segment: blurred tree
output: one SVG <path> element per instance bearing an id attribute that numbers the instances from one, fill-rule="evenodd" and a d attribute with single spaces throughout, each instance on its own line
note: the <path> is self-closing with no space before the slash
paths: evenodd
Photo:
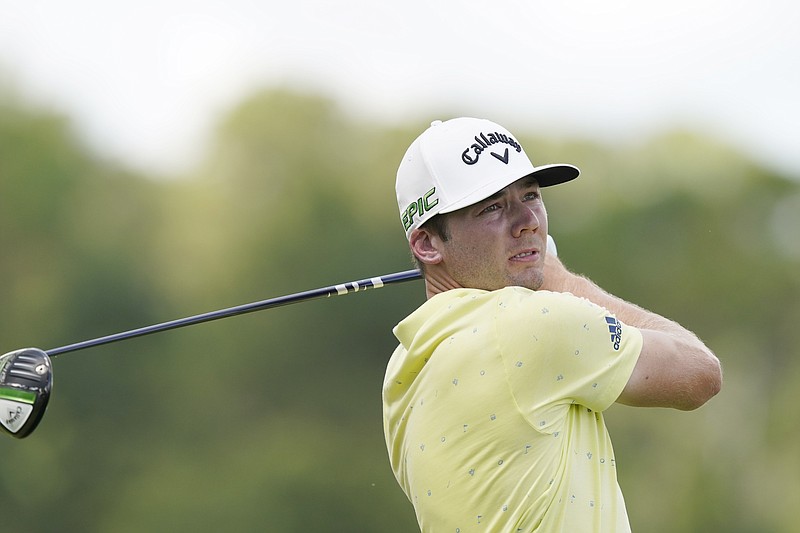
<path id="1" fill-rule="evenodd" d="M 147 322 L 154 307 L 147 258 L 149 230 L 159 225 L 154 193 L 156 185 L 91 156 L 77 140 L 67 119 L 57 113 L 30 108 L 8 93 L 0 101 L 0 249 L 4 250 L 0 258 L 0 335 L 7 350 L 32 345 L 47 349 Z M 109 395 L 130 396 L 142 383 L 130 361 L 108 361 L 104 368 L 79 357 L 66 365 L 56 364 L 54 397 L 43 425 L 43 436 L 34 440 L 4 443 L 16 452 L 0 479 L 0 491 L 7 505 L 21 513 L 4 521 L 4 528 L 46 530 L 56 515 L 60 524 L 79 524 L 86 518 L 81 503 L 98 504 L 91 496 L 62 507 L 57 503 L 80 487 L 83 496 L 93 492 L 105 457 L 73 436 L 90 437 L 89 443 L 119 436 L 112 431 L 97 438 L 79 432 L 91 423 L 113 428 L 115 423 L 125 424 L 125 416 L 103 410 L 103 399 Z M 44 499 L 56 514 L 39 513 Z M 95 489 L 100 497 L 105 489 Z"/>
<path id="2" fill-rule="evenodd" d="M 379 396 L 384 366 L 395 344 L 390 328 L 425 298 L 418 281 L 362 295 L 306 303 L 67 355 L 55 362 L 55 391 L 42 426 L 27 440 L 1 443 L 8 467 L 0 473 L 0 498 L 17 512 L 5 514 L 3 529 L 34 531 L 415 531 L 414 513 L 391 475 L 383 442 Z M 8 350 L 30 344 L 50 346 L 241 303 L 411 267 L 394 203 L 394 173 L 400 157 L 420 126 L 391 128 L 354 119 L 329 100 L 286 88 L 255 93 L 222 118 L 207 159 L 192 177 L 180 180 L 149 179 L 94 157 L 76 141 L 66 118 L 6 99 L 0 105 L 0 297 L 4 303 L 0 331 Z M 790 236 L 800 198 L 798 182 L 773 175 L 725 147 L 683 131 L 622 147 L 526 136 L 525 149 L 548 160 L 573 162 L 584 170 L 580 181 L 544 191 L 553 230 L 566 263 L 616 293 L 688 325 L 717 351 L 727 372 L 723 394 L 693 414 L 615 407 L 608 412 L 622 485 L 635 530 L 658 533 L 682 531 L 789 532 L 795 529 L 792 503 L 800 496 L 795 447 L 800 422 L 789 406 L 800 379 L 800 298 L 799 255 Z"/>

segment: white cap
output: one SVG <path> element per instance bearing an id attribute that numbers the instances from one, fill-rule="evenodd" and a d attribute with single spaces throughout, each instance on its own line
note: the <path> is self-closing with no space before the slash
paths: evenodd
<path id="1" fill-rule="evenodd" d="M 485 199 L 521 178 L 535 174 L 541 188 L 569 181 L 577 177 L 581 171 L 575 166 L 563 164 L 552 164 L 535 167 L 517 140 L 505 128 L 488 120 L 462 117 L 443 122 L 437 120 L 410 145 L 398 168 L 396 186 L 397 199 L 402 223 L 408 238 L 410 233 L 436 214 L 452 212 Z"/>

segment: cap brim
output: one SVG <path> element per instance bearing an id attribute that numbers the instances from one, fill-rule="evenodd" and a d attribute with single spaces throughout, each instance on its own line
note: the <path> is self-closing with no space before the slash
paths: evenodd
<path id="1" fill-rule="evenodd" d="M 550 164 L 539 167 L 535 167 L 534 171 L 529 175 L 535 175 L 538 183 L 540 187 L 546 187 L 563 183 L 573 180 L 579 176 L 580 170 L 574 166 L 566 164 Z"/>
<path id="2" fill-rule="evenodd" d="M 489 197 L 513 183 L 521 179 L 531 176 L 535 176 L 540 187 L 547 187 L 571 181 L 579 176 L 580 171 L 577 167 L 566 164 L 551 164 L 538 167 L 533 167 L 533 172 L 518 177 L 508 178 L 508 177 L 492 182 L 486 184 L 478 190 L 473 192 L 466 197 L 442 207 L 438 210 L 438 213 L 449 213 L 477 203 Z"/>

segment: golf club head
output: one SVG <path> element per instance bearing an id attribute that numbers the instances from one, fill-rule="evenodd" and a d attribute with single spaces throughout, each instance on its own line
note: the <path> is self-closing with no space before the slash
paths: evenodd
<path id="1" fill-rule="evenodd" d="M 52 386 L 52 368 L 50 359 L 47 353 L 37 348 L 26 348 L 3 354 L 0 358 L 0 429 L 15 438 L 23 438 L 29 435 L 38 425 L 46 409 Z"/>

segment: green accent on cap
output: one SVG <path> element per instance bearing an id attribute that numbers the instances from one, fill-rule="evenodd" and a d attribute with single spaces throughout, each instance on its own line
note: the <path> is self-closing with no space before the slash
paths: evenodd
<path id="1" fill-rule="evenodd" d="M 34 404 L 36 399 L 36 394 L 34 393 L 17 389 L 7 388 L 0 388 L 0 398 L 5 399 L 20 401 L 31 404 Z"/>

